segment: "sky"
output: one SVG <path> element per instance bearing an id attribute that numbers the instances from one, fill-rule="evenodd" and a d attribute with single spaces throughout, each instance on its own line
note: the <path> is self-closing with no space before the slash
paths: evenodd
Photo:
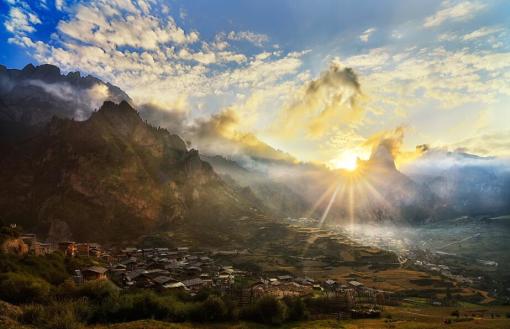
<path id="1" fill-rule="evenodd" d="M 417 145 L 465 151 L 484 156 L 510 157 L 510 3 L 504 0 L 482 1 L 424 0 L 352 1 L 308 0 L 215 1 L 97 0 L 80 1 L 66 0 L 0 0 L 0 63 L 11 68 L 21 68 L 29 63 L 58 65 L 64 72 L 75 71 L 93 75 L 123 88 L 138 106 L 150 105 L 180 120 L 188 127 L 207 126 L 214 133 L 241 143 L 266 143 L 289 154 L 298 160 L 322 163 L 332 167 L 349 167 L 359 158 L 368 158 L 373 138 L 397 135 L 405 154 L 412 155 Z"/>

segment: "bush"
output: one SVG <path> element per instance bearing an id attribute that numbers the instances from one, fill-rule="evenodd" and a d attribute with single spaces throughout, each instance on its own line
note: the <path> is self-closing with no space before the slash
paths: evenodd
<path id="1" fill-rule="evenodd" d="M 203 302 L 197 305 L 190 310 L 189 319 L 192 321 L 205 321 L 212 322 L 226 320 L 228 317 L 228 310 L 225 304 L 222 299 L 216 296 L 211 295 Z"/>
<path id="2" fill-rule="evenodd" d="M 254 305 L 247 306 L 241 310 L 240 315 L 241 319 L 249 320 L 266 324 L 271 324 L 278 325 L 283 323 L 287 318 L 287 308 L 285 304 L 272 296 L 264 296 L 258 300 Z"/>
<path id="3" fill-rule="evenodd" d="M 301 298 L 297 298 L 285 297 L 283 301 L 287 307 L 288 311 L 288 320 L 293 321 L 295 321 L 304 320 L 308 318 L 309 314 L 303 301 Z"/>
<path id="4" fill-rule="evenodd" d="M 79 318 L 78 308 L 81 307 L 80 302 L 71 302 L 69 303 L 57 303 L 53 304 L 46 308 L 45 316 L 42 325 L 43 328 L 52 329 L 77 329 L 83 327 L 83 325 Z"/>
<path id="5" fill-rule="evenodd" d="M 9 272 L 0 275 L 0 299 L 13 303 L 17 303 L 42 302 L 46 301 L 49 295 L 51 286 L 46 281 L 27 274 L 21 274 Z"/>
<path id="6" fill-rule="evenodd" d="M 188 317 L 194 304 L 190 303 L 185 304 L 177 300 L 172 296 L 160 296 L 151 291 L 138 291 L 140 292 L 122 294 L 119 296 L 112 296 L 106 299 L 96 307 L 92 319 L 93 322 L 101 322 L 105 323 L 133 321 L 148 318 L 178 322 L 185 321 Z"/>
<path id="7" fill-rule="evenodd" d="M 22 314 L 21 319 L 20 319 L 22 323 L 35 325 L 42 322 L 42 321 L 44 317 L 44 313 L 45 311 L 43 306 L 39 304 L 27 304 L 22 307 Z"/>
<path id="8" fill-rule="evenodd" d="M 91 300 L 96 302 L 104 300 L 110 298 L 117 298 L 119 294 L 119 288 L 117 287 L 111 282 L 107 280 L 100 280 L 98 281 L 91 281 L 87 282 L 81 286 L 80 285 L 76 291 L 76 297 L 85 297 Z M 73 289 L 69 283 L 68 289 L 73 290 Z"/>
<path id="9" fill-rule="evenodd" d="M 90 314 L 90 306 L 86 303 L 82 301 L 75 301 L 71 302 L 55 302 L 45 306 L 37 304 L 30 304 L 23 306 L 23 313 L 20 320 L 24 323 L 32 325 L 37 328 L 46 329 L 75 329 L 83 327 L 83 322 L 86 322 Z"/>

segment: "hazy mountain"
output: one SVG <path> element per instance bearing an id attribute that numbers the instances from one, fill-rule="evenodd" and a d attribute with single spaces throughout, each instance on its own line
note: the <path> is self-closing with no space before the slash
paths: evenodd
<path id="1" fill-rule="evenodd" d="M 210 163 L 215 171 L 227 182 L 234 182 L 242 187 L 248 187 L 253 193 L 255 197 L 263 203 L 265 207 L 273 214 L 281 216 L 287 216 L 300 217 L 304 215 L 309 204 L 305 197 L 292 189 L 285 180 L 280 181 L 274 177 L 270 177 L 268 172 L 259 171 L 253 168 L 246 168 L 238 162 L 221 156 L 203 156 L 202 154 L 201 158 Z"/>
<path id="2" fill-rule="evenodd" d="M 188 150 L 181 138 L 166 131 L 147 125 L 127 102 L 119 103 L 105 102 L 103 106 L 87 120 L 82 122 L 55 118 L 36 136 L 20 143 L 4 144 L 1 151 L 4 156 L 0 161 L 0 211 L 6 220 L 19 223 L 51 237 L 60 238 L 66 237 L 81 240 L 118 240 L 135 237 L 155 229 L 170 229 L 179 222 L 198 219 L 203 220 L 214 217 L 230 218 L 248 213 L 255 206 L 256 200 L 248 191 L 238 191 L 225 184 L 214 172 L 209 164 L 201 160 L 197 150 Z"/>
<path id="3" fill-rule="evenodd" d="M 361 221 L 387 221 L 418 224 L 436 217 L 444 211 L 441 207 L 441 200 L 425 185 L 417 182 L 401 172 L 396 168 L 394 159 L 390 151 L 385 144 L 380 144 L 372 153 L 368 161 L 358 161 L 360 176 L 358 180 L 353 183 L 357 185 L 358 199 L 357 209 Z"/>
<path id="4" fill-rule="evenodd" d="M 0 122 L 14 122 L 25 125 L 43 125 L 51 120 L 52 116 L 80 120 L 87 119 L 93 111 L 99 107 L 106 100 L 111 100 L 117 102 L 124 100 L 131 102 L 130 97 L 119 88 L 89 75 L 84 77 L 78 72 L 73 72 L 63 75 L 58 67 L 47 64 L 36 66 L 28 63 L 22 70 L 14 69 L 8 69 L 0 64 Z"/>
<path id="5" fill-rule="evenodd" d="M 444 202 L 447 207 L 461 214 L 498 214 L 510 211 L 510 174 L 504 160 L 491 157 L 482 157 L 459 151 L 451 152 L 439 149 L 430 151 L 413 163 L 404 168 L 405 172 L 415 180 L 427 186 Z"/>

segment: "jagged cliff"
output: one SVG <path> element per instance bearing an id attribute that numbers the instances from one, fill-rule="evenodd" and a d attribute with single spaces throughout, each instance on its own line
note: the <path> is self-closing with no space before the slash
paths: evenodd
<path id="1" fill-rule="evenodd" d="M 229 187 L 216 175 L 209 164 L 201 160 L 197 150 L 188 150 L 182 139 L 164 130 L 148 125 L 128 103 L 124 101 L 119 104 L 107 102 L 87 120 L 82 122 L 55 118 L 37 135 L 22 142 L 1 145 L 4 156 L 0 161 L 0 211 L 5 219 L 32 228 L 51 239 L 70 238 L 80 240 L 112 241 L 135 237 L 159 229 L 171 230 L 179 222 L 191 220 L 205 220 L 209 217 L 231 217 L 243 214 L 255 207 L 256 200 Z"/>

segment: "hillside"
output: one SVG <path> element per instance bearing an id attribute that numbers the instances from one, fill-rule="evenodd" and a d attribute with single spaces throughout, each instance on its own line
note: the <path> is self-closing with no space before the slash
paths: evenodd
<path id="1" fill-rule="evenodd" d="M 197 150 L 187 150 L 184 141 L 170 132 L 147 125 L 127 102 L 115 103 L 105 102 L 103 106 L 87 120 L 82 122 L 55 118 L 35 137 L 16 143 L 3 143 L 1 152 L 5 155 L 0 161 L 0 210 L 5 220 L 18 223 L 52 239 L 72 238 L 78 240 L 115 241 L 138 236 L 156 229 L 170 229 L 179 222 L 195 219 L 204 221 L 212 217 L 235 217 L 249 212 L 256 202 L 248 191 L 236 191 L 224 183 L 214 172 L 209 164 L 201 160 Z"/>
<path id="2" fill-rule="evenodd" d="M 81 76 L 80 72 L 71 72 L 64 75 L 57 66 L 46 64 L 38 66 L 28 64 L 22 69 L 9 69 L 0 64 L 0 127 L 12 128 L 13 124 L 24 126 L 41 126 L 50 121 L 53 116 L 72 119 L 83 120 L 88 118 L 93 110 L 98 108 L 106 99 L 118 102 L 124 100 L 131 102 L 130 97 L 119 88 L 92 76 Z"/>

